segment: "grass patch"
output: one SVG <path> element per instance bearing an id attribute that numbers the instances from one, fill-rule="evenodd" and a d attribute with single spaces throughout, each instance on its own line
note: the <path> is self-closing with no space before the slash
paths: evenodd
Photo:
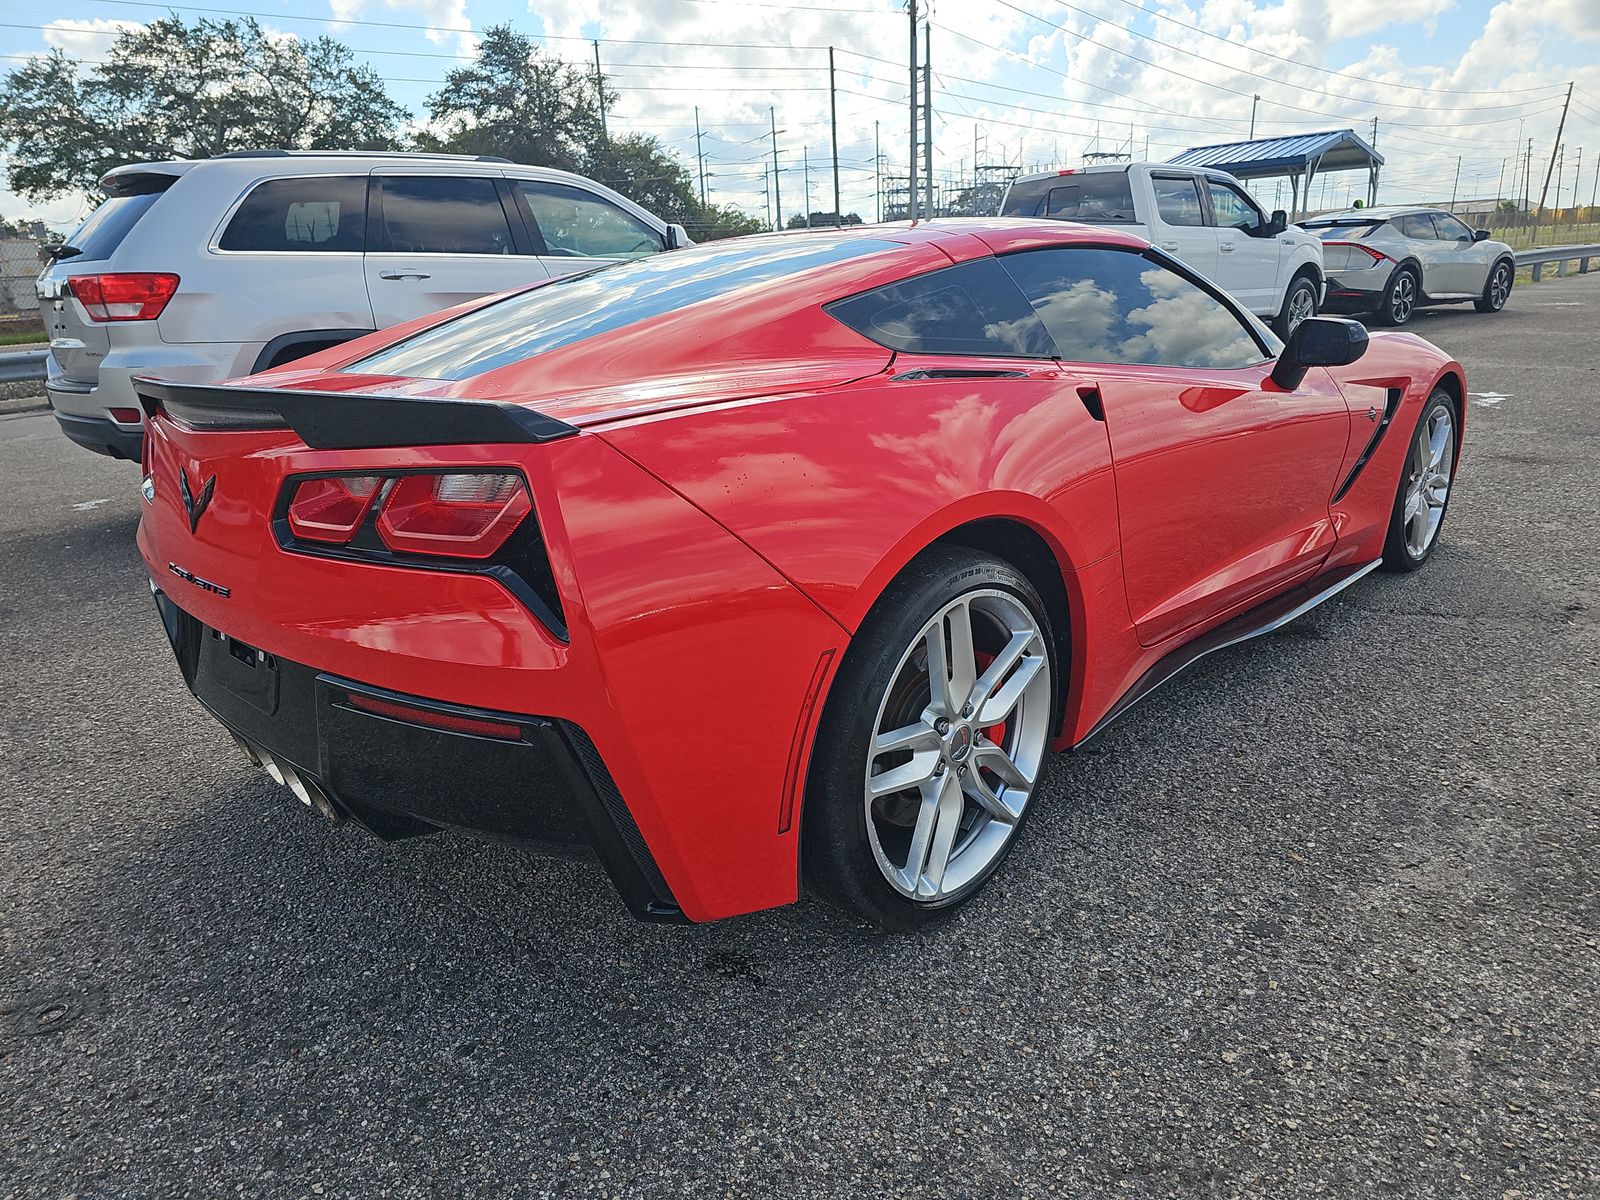
<path id="1" fill-rule="evenodd" d="M 41 325 L 33 326 L 7 327 L 0 327 L 0 346 L 10 346 L 35 343 L 43 343 L 49 341 Z"/>

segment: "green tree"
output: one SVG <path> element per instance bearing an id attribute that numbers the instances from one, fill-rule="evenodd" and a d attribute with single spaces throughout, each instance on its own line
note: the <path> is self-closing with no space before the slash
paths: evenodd
<path id="1" fill-rule="evenodd" d="M 443 87 L 428 99 L 428 112 L 434 127 L 419 134 L 416 141 L 424 149 L 454 153 L 499 155 L 517 162 L 581 171 L 590 147 L 601 141 L 601 126 L 594 75 L 545 51 L 532 38 L 506 25 L 492 26 L 485 31 L 474 63 L 448 71 Z M 608 93 L 607 104 L 617 97 Z"/>
<path id="2" fill-rule="evenodd" d="M 863 223 L 859 214 L 852 212 L 844 214 L 842 220 L 836 212 L 813 211 L 810 215 L 809 227 L 805 213 L 792 214 L 785 224 L 787 229 L 819 228 L 856 225 Z"/>
<path id="3" fill-rule="evenodd" d="M 759 232 L 763 223 L 732 208 L 700 203 L 688 168 L 654 137 L 634 133 L 608 139 L 602 138 L 587 150 L 581 172 L 630 198 L 665 221 L 682 224 L 694 240 L 702 241 Z"/>
<path id="4" fill-rule="evenodd" d="M 66 192 L 93 193 L 97 179 L 110 168 L 134 161 L 201 158 L 242 148 L 337 149 L 390 149 L 399 146 L 399 126 L 408 114 L 389 98 L 380 77 L 368 67 L 356 65 L 350 49 L 325 35 L 310 41 L 265 31 L 255 19 L 185 21 L 171 16 L 118 34 L 105 63 L 90 68 L 56 50 L 10 72 L 0 86 L 0 140 L 9 154 L 9 182 L 14 191 L 35 200 Z"/>

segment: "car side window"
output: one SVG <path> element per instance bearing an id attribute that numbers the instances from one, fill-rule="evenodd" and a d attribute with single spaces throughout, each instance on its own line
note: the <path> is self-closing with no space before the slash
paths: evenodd
<path id="1" fill-rule="evenodd" d="M 545 242 L 547 255 L 564 257 L 597 257 L 631 259 L 662 252 L 665 248 L 661 234 L 644 222 L 604 199 L 582 189 L 562 184 L 527 180 L 514 180 L 513 184 L 521 193 Z"/>
<path id="2" fill-rule="evenodd" d="M 218 248 L 227 251 L 302 252 L 362 252 L 365 239 L 367 195 L 367 179 L 363 176 L 305 176 L 264 181 L 253 188 L 236 210 L 218 242 Z"/>
<path id="3" fill-rule="evenodd" d="M 1137 252 L 1091 247 L 1063 247 L 1016 252 L 999 259 L 1038 313 L 1064 360 L 1088 363 L 1121 363 L 1219 369 L 1240 368 L 1260 363 L 1271 356 L 1245 319 L 1204 289 L 1183 276 Z"/>
<path id="4" fill-rule="evenodd" d="M 1444 213 L 1431 214 L 1439 239 L 1447 241 L 1471 241 L 1473 237 L 1472 230 L 1462 221 L 1450 214 Z"/>
<path id="5" fill-rule="evenodd" d="M 1006 269 L 993 257 L 983 257 L 876 289 L 825 305 L 832 316 L 878 344 L 897 351 L 911 353 L 1040 358 L 1053 358 L 1057 350 L 1041 321 Z"/>
<path id="6" fill-rule="evenodd" d="M 383 176 L 381 182 L 383 225 L 381 235 L 373 249 L 387 252 L 508 255 L 516 253 L 511 227 L 492 177 Z"/>
<path id="7" fill-rule="evenodd" d="M 1207 185 L 1213 211 L 1215 224 L 1219 227 L 1251 231 L 1260 228 L 1264 223 L 1260 211 L 1235 189 L 1225 184 L 1209 179 Z"/>
<path id="8" fill-rule="evenodd" d="M 1174 226 L 1204 226 L 1205 218 L 1195 180 L 1191 177 L 1167 176 L 1152 176 L 1152 183 L 1156 198 L 1158 215 L 1166 224 Z"/>
<path id="9" fill-rule="evenodd" d="M 1428 213 L 1403 215 L 1395 219 L 1394 223 L 1402 236 L 1413 239 L 1436 240 L 1438 234 Z"/>

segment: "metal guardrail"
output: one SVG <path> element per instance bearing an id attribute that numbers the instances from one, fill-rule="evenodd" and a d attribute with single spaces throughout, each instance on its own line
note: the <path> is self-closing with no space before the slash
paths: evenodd
<path id="1" fill-rule="evenodd" d="M 1545 266 L 1556 265 L 1558 276 L 1566 277 L 1570 263 L 1577 262 L 1579 274 L 1589 273 L 1591 260 L 1600 259 L 1600 243 L 1595 243 L 1515 251 L 1517 268 L 1529 267 L 1534 281 L 1540 281 Z M 44 349 L 20 352 L 0 353 L 0 384 L 43 380 L 46 374 Z"/>
<path id="2" fill-rule="evenodd" d="M 36 381 L 43 381 L 46 376 L 46 350 L 0 353 L 0 384 Z"/>
<path id="3" fill-rule="evenodd" d="M 1556 264 L 1558 277 L 1567 277 L 1569 263 L 1577 261 L 1579 274 L 1588 273 L 1591 259 L 1600 258 L 1600 243 L 1593 243 L 1515 251 L 1517 268 L 1527 267 L 1531 270 L 1533 282 L 1539 281 L 1546 266 Z"/>

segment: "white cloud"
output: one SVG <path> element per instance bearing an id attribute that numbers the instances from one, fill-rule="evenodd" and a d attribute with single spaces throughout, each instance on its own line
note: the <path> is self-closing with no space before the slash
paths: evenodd
<path id="1" fill-rule="evenodd" d="M 97 18 L 89 19 L 63 19 L 50 20 L 42 29 L 42 36 L 48 45 L 74 56 L 93 59 L 103 57 L 110 49 L 118 34 L 124 31 L 136 31 L 145 28 L 141 23 L 129 20 Z"/>

